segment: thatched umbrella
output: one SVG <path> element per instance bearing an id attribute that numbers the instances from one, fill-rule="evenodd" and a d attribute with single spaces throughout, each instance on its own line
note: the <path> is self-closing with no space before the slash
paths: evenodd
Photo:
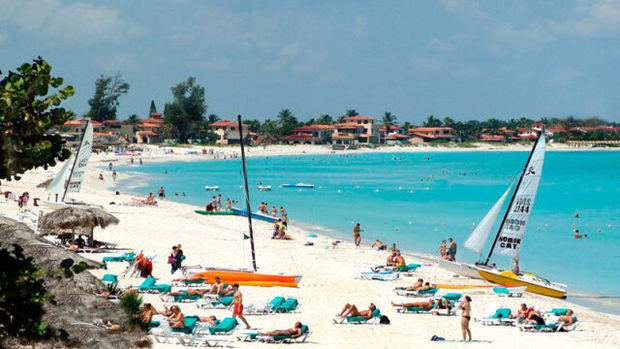
<path id="1" fill-rule="evenodd" d="M 50 234 L 55 234 L 62 230 L 69 230 L 73 233 L 78 230 L 89 232 L 92 238 L 93 230 L 97 226 L 104 228 L 112 224 L 119 224 L 118 218 L 99 208 L 91 208 L 85 209 L 68 206 L 46 214 L 41 218 L 39 227 L 41 228 L 43 235 Z"/>

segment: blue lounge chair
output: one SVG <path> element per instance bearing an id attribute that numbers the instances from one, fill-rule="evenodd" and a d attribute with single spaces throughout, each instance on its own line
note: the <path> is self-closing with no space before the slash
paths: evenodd
<path id="1" fill-rule="evenodd" d="M 222 334 L 229 334 L 233 332 L 238 324 L 237 320 L 234 318 L 225 318 L 225 319 L 215 326 L 209 328 L 209 332 L 211 335 Z"/>
<path id="2" fill-rule="evenodd" d="M 105 286 L 110 287 L 116 287 L 118 284 L 118 276 L 114 274 L 106 274 L 102 277 L 101 281 Z"/>
<path id="3" fill-rule="evenodd" d="M 279 305 L 275 306 L 273 309 L 274 312 L 284 313 L 288 313 L 293 311 L 297 309 L 298 303 L 297 299 L 295 298 L 288 298 L 288 299 Z"/>
<path id="4" fill-rule="evenodd" d="M 103 262 L 115 262 L 134 261 L 136 257 L 135 253 L 125 253 L 119 256 L 111 256 L 103 257 Z"/>
<path id="5" fill-rule="evenodd" d="M 510 319 L 511 311 L 509 308 L 498 308 L 492 316 L 487 317 L 480 319 L 482 325 L 494 326 L 495 325 L 505 325 L 510 326 L 515 325 L 517 319 Z"/>
<path id="6" fill-rule="evenodd" d="M 166 284 L 162 284 L 156 285 L 156 281 L 155 278 L 149 277 L 144 280 L 144 281 L 138 288 L 139 293 L 140 292 L 153 293 L 165 293 L 170 292 L 172 288 L 171 285 Z"/>
<path id="7" fill-rule="evenodd" d="M 513 287 L 509 288 L 505 287 L 494 287 L 493 290 L 495 294 L 501 297 L 520 297 L 522 296 L 525 289 L 525 287 Z"/>
<path id="8" fill-rule="evenodd" d="M 441 297 L 447 300 L 452 301 L 459 301 L 462 296 L 462 294 L 458 293 L 449 293 L 442 296 Z"/>

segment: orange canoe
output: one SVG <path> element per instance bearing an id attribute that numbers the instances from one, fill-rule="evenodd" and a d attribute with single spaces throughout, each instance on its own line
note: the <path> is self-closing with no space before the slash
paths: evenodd
<path id="1" fill-rule="evenodd" d="M 298 283 L 301 279 L 301 275 L 262 274 L 241 271 L 219 270 L 209 270 L 193 275 L 196 277 L 206 279 L 206 283 L 214 284 L 215 277 L 219 277 L 222 282 L 230 284 L 236 283 L 240 285 L 270 287 L 276 286 L 285 287 L 297 287 Z"/>

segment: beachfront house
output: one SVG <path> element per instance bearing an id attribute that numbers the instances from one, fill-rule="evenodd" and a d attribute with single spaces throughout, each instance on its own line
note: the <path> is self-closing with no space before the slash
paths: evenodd
<path id="1" fill-rule="evenodd" d="M 133 142 L 135 138 L 135 128 L 133 123 L 115 120 L 106 120 L 102 122 L 103 126 L 103 132 L 112 134 L 120 137 L 127 141 Z"/>
<path id="2" fill-rule="evenodd" d="M 358 135 L 356 139 L 358 143 L 363 144 L 377 144 L 379 141 L 379 132 L 376 118 L 367 116 L 351 116 L 345 118 L 345 123 L 350 124 L 355 124 L 359 125 L 363 127 L 363 132 Z"/>
<path id="3" fill-rule="evenodd" d="M 387 144 L 388 136 L 394 134 L 403 135 L 407 136 L 407 131 L 404 127 L 397 125 L 390 125 L 388 130 L 387 131 L 385 126 L 382 126 L 378 127 L 379 143 L 382 144 Z M 402 137 L 392 137 L 392 140 L 398 138 L 400 139 Z"/>
<path id="4" fill-rule="evenodd" d="M 239 123 L 228 120 L 223 120 L 218 122 L 212 123 L 210 126 L 214 132 L 217 136 L 216 144 L 221 145 L 235 144 L 239 144 L 240 140 L 240 136 L 238 124 Z M 249 124 L 242 124 L 242 130 L 243 140 L 246 145 L 251 142 L 249 131 Z"/>
<path id="5" fill-rule="evenodd" d="M 519 136 L 518 134 L 519 139 L 524 140 L 529 140 L 527 139 L 533 140 L 537 139 L 538 135 L 538 133 L 535 129 L 527 127 L 520 127 L 518 128 Z"/>
<path id="6" fill-rule="evenodd" d="M 410 136 L 397 133 L 390 133 L 392 134 L 388 134 L 385 138 L 385 144 L 390 145 L 400 145 L 409 144 L 409 137 Z"/>
<path id="7" fill-rule="evenodd" d="M 79 119 L 74 119 L 66 121 L 59 129 L 65 132 L 65 133 L 70 134 L 81 136 L 87 124 L 88 120 L 87 118 L 77 118 Z M 93 120 L 91 121 L 93 128 L 93 132 L 103 132 L 103 124 L 99 122 Z"/>
<path id="8" fill-rule="evenodd" d="M 331 133 L 335 126 L 327 125 L 310 125 L 308 126 L 301 126 L 296 128 L 291 131 L 289 135 L 283 138 L 282 141 L 289 144 L 324 144 L 328 143 L 331 137 Z"/>
<path id="9" fill-rule="evenodd" d="M 135 135 L 136 143 L 144 143 L 149 144 L 154 143 L 158 143 L 162 142 L 164 137 L 163 135 L 164 127 L 165 127 L 163 118 L 161 113 L 157 113 L 153 112 L 155 113 L 151 113 L 150 117 L 142 120 L 140 123 L 135 124 Z"/>
<path id="10" fill-rule="evenodd" d="M 354 145 L 360 143 L 360 139 L 365 138 L 361 135 L 365 134 L 366 130 L 361 124 L 353 123 L 341 123 L 334 125 L 334 132 L 331 137 L 331 143 L 341 145 Z"/>
<path id="11" fill-rule="evenodd" d="M 409 141 L 412 143 L 420 143 L 436 141 L 441 140 L 447 141 L 451 141 L 455 139 L 454 129 L 450 127 L 420 127 L 418 128 L 412 128 L 408 130 Z"/>

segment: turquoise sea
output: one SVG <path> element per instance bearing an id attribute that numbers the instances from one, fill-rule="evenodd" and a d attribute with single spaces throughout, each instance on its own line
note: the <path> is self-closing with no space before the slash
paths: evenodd
<path id="1" fill-rule="evenodd" d="M 262 202 L 285 207 L 294 223 L 334 237 L 352 240 L 351 230 L 355 222 L 361 222 L 363 242 L 368 245 L 377 238 L 405 250 L 433 254 L 442 240 L 452 236 L 461 247 L 476 224 L 487 212 L 523 167 L 528 156 L 527 152 L 458 152 L 454 153 L 416 153 L 263 157 L 247 159 L 252 209 Z M 521 268 L 568 285 L 570 298 L 585 293 L 613 299 L 620 297 L 620 152 L 616 151 L 584 152 L 547 152 L 541 183 L 525 238 L 521 255 Z M 243 202 L 241 159 L 215 161 L 152 163 L 136 166 L 118 167 L 119 171 L 132 171 L 144 175 L 144 180 L 118 183 L 119 190 L 144 196 L 163 185 L 167 193 L 167 198 L 204 207 L 214 193 L 205 191 L 204 185 L 219 185 L 223 197 Z M 280 188 L 281 183 L 313 183 L 317 188 L 304 190 Z M 460 247 L 456 259 L 471 262 L 480 258 L 473 252 Z M 496 256 L 492 260 L 501 266 L 510 267 L 508 257 Z M 257 183 L 273 186 L 271 193 L 257 191 Z M 587 239 L 573 239 L 573 229 L 589 235 Z"/>

